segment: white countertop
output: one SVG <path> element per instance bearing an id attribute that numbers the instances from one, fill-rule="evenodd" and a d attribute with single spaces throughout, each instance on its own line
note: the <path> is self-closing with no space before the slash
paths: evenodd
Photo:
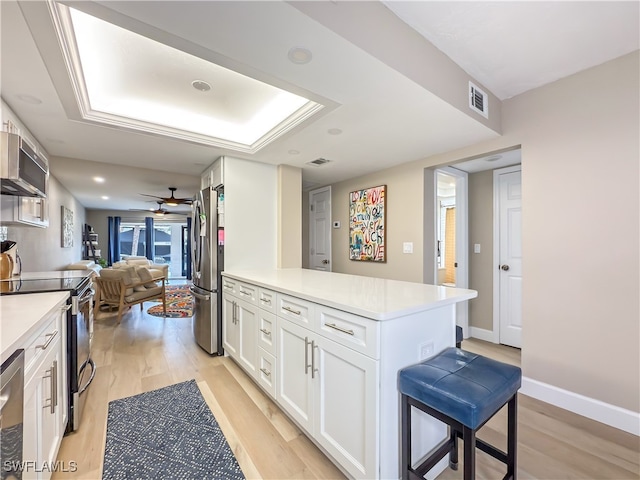
<path id="1" fill-rule="evenodd" d="M 23 272 L 18 276 L 14 276 L 7 280 L 17 280 L 48 279 L 71 278 L 86 277 L 94 272 L 91 270 L 65 270 L 61 271 L 55 271 L 33 272 Z"/>
<path id="2" fill-rule="evenodd" d="M 68 291 L 0 296 L 0 362 L 2 362 L 12 354 L 16 349 L 21 348 L 21 343 L 38 328 L 41 320 L 60 302 L 70 296 Z"/>
<path id="3" fill-rule="evenodd" d="M 225 271 L 221 275 L 274 290 L 376 320 L 386 320 L 424 311 L 467 300 L 477 296 L 477 292 L 472 290 L 377 278 L 294 268 L 288 269 L 233 271 Z"/>

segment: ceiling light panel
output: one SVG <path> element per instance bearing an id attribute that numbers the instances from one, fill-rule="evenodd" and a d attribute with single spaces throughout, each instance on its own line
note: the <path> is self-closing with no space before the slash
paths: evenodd
<path id="1" fill-rule="evenodd" d="M 59 22 L 59 33 L 68 50 L 75 54 L 76 62 L 71 62 L 77 83 L 81 83 L 89 104 L 80 110 L 90 112 L 84 118 L 173 136 L 243 151 L 255 151 L 322 108 L 319 104 L 137 34 L 72 8 L 56 4 L 57 14 L 66 21 Z M 207 92 L 194 86 L 194 79 L 212 86 Z"/>

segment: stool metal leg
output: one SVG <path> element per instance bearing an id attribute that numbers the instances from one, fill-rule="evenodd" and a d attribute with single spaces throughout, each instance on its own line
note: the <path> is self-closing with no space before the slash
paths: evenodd
<path id="1" fill-rule="evenodd" d="M 458 470 L 458 432 L 453 426 L 449 426 L 450 434 L 450 442 L 452 443 L 451 450 L 449 456 L 449 465 L 452 470 Z"/>
<path id="2" fill-rule="evenodd" d="M 464 474 L 463 476 L 464 480 L 475 480 L 475 467 L 476 445 L 475 430 L 474 430 L 463 425 L 464 458 Z"/>
<path id="3" fill-rule="evenodd" d="M 509 478 L 512 480 L 517 480 L 517 398 L 517 393 L 508 401 L 508 417 L 507 440 L 507 476 L 504 478 Z"/>
<path id="4" fill-rule="evenodd" d="M 401 427 L 402 435 L 401 458 L 401 474 L 403 480 L 409 480 L 409 474 L 411 467 L 411 407 L 409 404 L 407 395 L 401 394 Z"/>

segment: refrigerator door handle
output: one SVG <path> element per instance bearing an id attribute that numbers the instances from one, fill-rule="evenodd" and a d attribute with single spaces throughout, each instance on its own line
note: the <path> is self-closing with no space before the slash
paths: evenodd
<path id="1" fill-rule="evenodd" d="M 189 288 L 190 293 L 195 297 L 201 300 L 208 301 L 210 300 L 211 296 L 209 295 L 203 295 L 195 291 L 191 285 Z"/>

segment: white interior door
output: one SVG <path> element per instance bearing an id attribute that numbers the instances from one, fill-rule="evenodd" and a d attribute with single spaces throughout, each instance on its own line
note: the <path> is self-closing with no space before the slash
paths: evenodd
<path id="1" fill-rule="evenodd" d="M 494 308 L 497 306 L 499 329 L 499 343 L 519 348 L 521 347 L 522 323 L 522 199 L 521 176 L 521 167 L 517 166 L 498 170 L 494 174 L 494 182 L 496 186 L 497 213 L 498 269 L 497 273 L 499 298 Z"/>
<path id="2" fill-rule="evenodd" d="M 309 268 L 324 271 L 331 271 L 331 186 L 314 190 L 309 192 L 309 202 L 310 208 L 309 223 L 310 231 L 309 240 L 310 244 L 309 255 Z"/>

